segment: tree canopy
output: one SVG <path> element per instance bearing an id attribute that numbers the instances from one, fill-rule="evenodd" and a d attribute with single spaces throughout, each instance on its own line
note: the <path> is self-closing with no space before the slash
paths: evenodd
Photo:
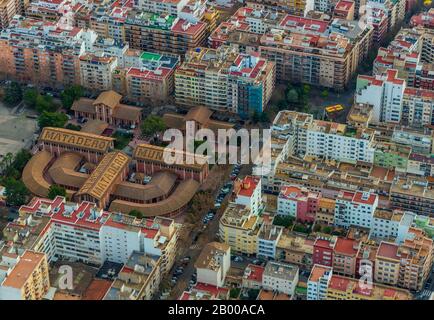
<path id="1" fill-rule="evenodd" d="M 7 204 L 14 206 L 20 206 L 27 203 L 27 198 L 30 194 L 28 190 L 24 184 L 21 180 L 17 180 L 13 178 L 8 178 L 5 182 L 5 192 L 6 200 Z"/>
<path id="2" fill-rule="evenodd" d="M 140 219 L 143 218 L 143 213 L 141 211 L 137 210 L 133 209 L 135 210 L 131 210 L 129 213 L 130 216 L 133 216 Z"/>
<path id="3" fill-rule="evenodd" d="M 5 94 L 3 98 L 3 100 L 6 104 L 11 105 L 15 105 L 19 103 L 23 98 L 23 94 L 22 89 L 19 83 L 15 82 L 11 82 L 6 88 L 5 90 Z"/>
<path id="4" fill-rule="evenodd" d="M 66 189 L 63 187 L 58 185 L 54 185 L 54 184 L 50 186 L 48 192 L 48 198 L 50 199 L 54 199 L 58 196 L 66 197 Z"/>
<path id="5" fill-rule="evenodd" d="M 67 114 L 56 112 L 50 112 L 44 111 L 38 118 L 38 124 L 41 129 L 45 127 L 64 127 L 68 119 L 66 115 Z"/>
<path id="6" fill-rule="evenodd" d="M 143 134 L 149 136 L 151 136 L 166 129 L 166 126 L 162 118 L 158 116 L 154 115 L 150 115 L 142 122 L 141 129 Z"/>
<path id="7" fill-rule="evenodd" d="M 72 86 L 67 88 L 61 93 L 61 97 L 62 105 L 65 109 L 70 110 L 74 102 L 75 101 L 79 99 L 84 95 L 84 91 L 82 87 L 78 85 L 74 85 Z"/>

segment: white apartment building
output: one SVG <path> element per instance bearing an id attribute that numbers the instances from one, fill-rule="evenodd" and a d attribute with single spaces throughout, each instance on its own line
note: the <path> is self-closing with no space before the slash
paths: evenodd
<path id="1" fill-rule="evenodd" d="M 400 243 L 404 241 L 406 235 L 414 220 L 416 215 L 410 212 L 404 212 L 397 210 L 390 211 L 390 210 L 379 209 L 377 208 L 374 213 L 372 221 L 372 225 L 370 229 L 370 238 L 390 239 L 394 239 L 396 243 Z"/>
<path id="2" fill-rule="evenodd" d="M 275 291 L 286 294 L 290 296 L 294 295 L 296 286 L 297 286 L 299 279 L 299 269 L 297 266 L 279 262 L 269 261 L 266 266 L 263 274 L 262 283 L 262 287 L 266 290 Z"/>
<path id="3" fill-rule="evenodd" d="M 391 70 L 387 70 L 386 74 L 382 75 L 371 76 L 359 75 L 357 80 L 356 93 L 355 99 L 356 103 L 363 103 L 373 105 L 373 115 L 372 120 L 375 122 L 379 122 L 400 123 L 402 115 L 404 91 L 406 87 L 406 81 L 397 77 L 398 71 L 393 69 Z"/>
<path id="4" fill-rule="evenodd" d="M 58 197 L 53 200 L 38 198 L 28 205 L 20 207 L 20 223 L 27 225 L 33 225 L 36 219 L 44 220 L 46 224 L 32 246 L 34 250 L 46 253 L 48 261 L 67 258 L 74 261 L 79 261 L 96 265 L 101 265 L 105 260 L 121 263 L 126 263 L 133 252 L 142 252 L 162 258 L 162 273 L 169 271 L 175 260 L 176 247 L 180 225 L 174 223 L 172 219 L 158 217 L 151 219 L 138 219 L 124 214 L 107 212 L 97 208 L 95 204 L 90 202 L 74 203 L 69 203 L 62 197 Z"/>
<path id="5" fill-rule="evenodd" d="M 235 181 L 233 190 L 235 198 L 233 202 L 237 204 L 243 205 L 250 209 L 253 215 L 257 215 L 262 207 L 262 200 L 261 181 L 260 177 L 251 176 L 247 176 L 243 178 L 245 179 Z"/>
<path id="6" fill-rule="evenodd" d="M 355 192 L 341 191 L 336 200 L 334 222 L 335 225 L 343 227 L 357 226 L 371 229 L 374 213 L 378 205 L 378 195 L 370 192 L 361 192 L 359 191 Z"/>
<path id="7" fill-rule="evenodd" d="M 305 154 L 346 162 L 353 163 L 360 161 L 372 163 L 374 159 L 374 148 L 372 147 L 373 133 L 368 129 L 361 129 L 353 130 L 342 124 L 317 120 L 314 120 L 308 127 L 304 129 L 306 133 L 306 142 L 305 146 L 300 146 L 300 150 L 305 149 Z"/>
<path id="8" fill-rule="evenodd" d="M 284 229 L 283 227 L 264 223 L 261 227 L 258 237 L 257 244 L 258 247 L 257 252 L 257 256 L 260 257 L 275 259 L 276 257 L 276 246 L 280 239 Z"/>
<path id="9" fill-rule="evenodd" d="M 230 246 L 226 244 L 217 242 L 211 242 L 206 245 L 198 258 L 195 263 L 195 267 L 197 271 L 197 282 L 212 285 L 218 287 L 223 287 L 225 281 L 226 275 L 230 267 L 231 262 L 230 257 Z"/>
<path id="10" fill-rule="evenodd" d="M 327 291 L 332 275 L 332 268 L 330 267 L 319 265 L 314 265 L 310 274 L 307 285 L 307 300 L 325 300 L 327 296 Z"/>
<path id="11" fill-rule="evenodd" d="M 141 10 L 155 13 L 160 14 L 167 14 L 177 16 L 187 4 L 190 0 L 177 0 L 169 1 L 147 0 L 134 0 L 134 6 Z"/>

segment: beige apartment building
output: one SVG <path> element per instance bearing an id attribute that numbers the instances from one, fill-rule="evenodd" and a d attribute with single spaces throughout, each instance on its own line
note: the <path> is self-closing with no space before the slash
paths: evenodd
<path id="1" fill-rule="evenodd" d="M 426 237 L 422 230 L 410 227 L 409 232 L 412 238 L 406 240 L 401 244 L 382 242 L 377 251 L 374 274 L 374 281 L 413 290 L 422 290 L 424 283 L 430 274 L 433 257 L 433 240 Z"/>
<path id="2" fill-rule="evenodd" d="M 3 252 L 1 262 L 12 261 L 15 263 L 13 267 L 9 268 L 5 275 L 3 273 L 4 268 L 0 268 L 0 279 L 4 278 L 0 284 L 0 300 L 42 300 L 47 293 L 50 286 L 47 258 L 45 253 L 26 250 L 22 256 L 17 255 L 9 252 Z"/>

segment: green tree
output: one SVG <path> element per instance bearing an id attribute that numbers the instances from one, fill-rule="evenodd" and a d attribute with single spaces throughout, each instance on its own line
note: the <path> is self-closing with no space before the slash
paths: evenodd
<path id="1" fill-rule="evenodd" d="M 12 164 L 13 167 L 20 172 L 22 172 L 27 163 L 31 158 L 32 156 L 31 152 L 25 149 L 21 149 L 15 156 L 14 160 Z"/>
<path id="2" fill-rule="evenodd" d="M 239 297 L 241 289 L 239 288 L 232 288 L 230 291 L 230 298 L 231 298 L 235 299 Z"/>
<path id="3" fill-rule="evenodd" d="M 309 232 L 309 228 L 302 224 L 296 224 L 293 229 L 293 231 L 303 233 L 307 233 Z"/>
<path id="4" fill-rule="evenodd" d="M 70 130 L 79 131 L 81 130 L 81 126 L 72 124 L 73 123 L 68 123 L 65 127 L 65 128 Z"/>
<path id="5" fill-rule="evenodd" d="M 137 210 L 133 209 L 135 210 L 131 210 L 129 213 L 130 216 L 133 216 L 139 219 L 142 219 L 143 217 L 143 213 L 141 211 Z"/>
<path id="6" fill-rule="evenodd" d="M 325 99 L 328 98 L 329 94 L 329 91 L 326 89 L 324 89 L 321 93 L 321 97 Z"/>
<path id="7" fill-rule="evenodd" d="M 36 109 L 39 113 L 43 113 L 45 111 L 49 112 L 53 112 L 57 110 L 57 106 L 56 105 L 53 101 L 53 99 L 51 96 L 45 95 L 38 95 L 36 99 Z"/>
<path id="8" fill-rule="evenodd" d="M 293 225 L 294 219 L 295 218 L 288 216 L 276 215 L 274 218 L 273 223 L 274 225 L 281 226 L 288 228 Z"/>
<path id="9" fill-rule="evenodd" d="M 74 85 L 72 86 L 67 88 L 61 93 L 61 97 L 62 105 L 65 109 L 70 110 L 74 102 L 75 101 L 79 99 L 84 95 L 84 91 L 82 87 L 78 85 Z"/>
<path id="10" fill-rule="evenodd" d="M 299 95 L 296 89 L 292 89 L 287 92 L 287 99 L 288 103 L 297 104 L 298 104 L 299 100 Z"/>
<path id="11" fill-rule="evenodd" d="M 26 89 L 23 95 L 23 99 L 26 105 L 27 106 L 31 108 L 35 108 L 36 106 L 37 99 L 39 95 L 37 89 L 32 88 L 27 90 Z"/>
<path id="12" fill-rule="evenodd" d="M 17 180 L 13 178 L 10 178 L 5 181 L 5 193 L 7 205 L 8 204 L 12 206 L 20 206 L 26 203 L 27 202 L 27 198 L 30 194 L 23 182 L 21 180 Z"/>
<path id="13" fill-rule="evenodd" d="M 5 90 L 5 94 L 3 100 L 6 104 L 11 105 L 15 105 L 21 101 L 23 97 L 23 94 L 22 89 L 19 83 L 15 82 L 11 82 L 6 88 Z"/>
<path id="14" fill-rule="evenodd" d="M 332 228 L 330 226 L 326 226 L 322 229 L 323 233 L 330 234 L 332 232 Z"/>
<path id="15" fill-rule="evenodd" d="M 67 116 L 63 113 L 54 112 L 50 112 L 44 111 L 38 118 L 38 124 L 41 129 L 45 127 L 56 127 L 63 128 L 68 120 Z"/>
<path id="16" fill-rule="evenodd" d="M 149 115 L 143 122 L 141 126 L 142 133 L 147 136 L 151 136 L 166 129 L 166 126 L 163 119 L 161 117 L 154 115 Z"/>
<path id="17" fill-rule="evenodd" d="M 66 189 L 63 187 L 58 185 L 54 185 L 54 184 L 50 186 L 48 192 L 48 198 L 50 199 L 54 199 L 58 196 L 66 197 Z"/>
<path id="18" fill-rule="evenodd" d="M 306 96 L 310 94 L 311 90 L 311 89 L 310 85 L 306 84 L 304 84 L 303 87 L 303 92 L 305 96 L 306 94 Z"/>

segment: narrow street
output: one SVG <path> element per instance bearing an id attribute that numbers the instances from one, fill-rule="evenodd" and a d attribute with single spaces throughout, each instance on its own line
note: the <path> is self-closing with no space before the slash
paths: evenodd
<path id="1" fill-rule="evenodd" d="M 170 273 L 167 277 L 171 280 L 174 270 L 181 265 L 180 261 L 187 256 L 190 257 L 188 264 L 183 266 L 185 271 L 178 277 L 176 284 L 172 289 L 168 298 L 169 299 L 178 299 L 181 295 L 183 291 L 188 290 L 189 283 L 195 270 L 194 265 L 202 250 L 207 243 L 218 240 L 218 231 L 220 218 L 227 204 L 229 193 L 216 213 L 214 217 L 207 225 L 203 225 L 202 218 L 210 210 L 215 208 L 212 206 L 201 213 L 201 220 L 191 232 L 185 244 L 181 247 L 175 264 Z M 221 187 L 229 180 L 229 176 L 233 166 L 227 165 L 223 167 L 214 167 L 211 171 L 207 181 L 212 181 L 208 185 L 206 189 L 211 191 L 214 199 L 219 192 Z"/>

